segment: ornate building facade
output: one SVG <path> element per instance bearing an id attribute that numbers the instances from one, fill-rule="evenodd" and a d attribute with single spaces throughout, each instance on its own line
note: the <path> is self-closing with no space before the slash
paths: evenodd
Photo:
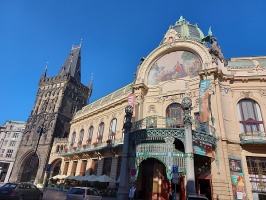
<path id="1" fill-rule="evenodd" d="M 25 129 L 26 123 L 25 121 L 19 121 L 9 120 L 5 122 L 5 124 L 1 127 L 0 128 L 0 140 L 1 138 L 0 145 L 0 183 L 3 182 L 5 183 L 9 181 L 9 178 L 13 168 L 15 161 L 16 156 L 19 149 L 19 146 Z"/>
<path id="2" fill-rule="evenodd" d="M 168 193 L 171 188 L 175 188 L 180 199 L 184 200 L 186 196 L 187 172 L 186 158 L 194 159 L 195 186 L 197 193 L 204 194 L 210 199 L 260 199 L 266 192 L 266 137 L 264 129 L 266 116 L 265 107 L 266 81 L 266 57 L 249 57 L 233 58 L 229 61 L 225 60 L 218 42 L 210 29 L 206 37 L 199 28 L 181 17 L 174 25 L 170 26 L 159 46 L 150 53 L 140 64 L 137 69 L 136 78 L 132 83 L 84 107 L 76 113 L 72 119 L 68 140 L 55 140 L 49 162 L 52 166 L 52 175 L 60 174 L 71 175 L 105 174 L 119 181 L 121 161 L 122 157 L 127 157 L 128 161 L 127 173 L 125 175 L 127 180 L 126 187 L 130 187 L 132 181 L 136 189 L 136 199 L 149 199 L 168 198 Z M 183 97 L 189 97 L 192 101 L 191 116 L 193 120 L 192 127 L 192 138 L 193 152 L 185 153 L 185 129 L 181 104 Z M 134 109 L 132 121 L 133 125 L 129 135 L 129 147 L 127 156 L 122 153 L 124 136 L 123 127 L 125 116 L 124 110 L 127 104 L 133 105 Z M 176 163 L 180 169 L 177 180 L 173 181 L 172 167 Z M 136 173 L 130 175 L 130 169 L 134 169 Z M 111 188 L 116 184 L 110 184 Z"/>
<path id="3" fill-rule="evenodd" d="M 45 70 L 39 81 L 38 90 L 34 106 L 26 125 L 25 132 L 20 145 L 20 150 L 18 153 L 10 181 L 26 181 L 35 180 L 35 182 L 40 178 L 44 176 L 53 143 L 56 138 L 67 138 L 69 134 L 70 122 L 75 112 L 83 107 L 87 104 L 87 100 L 91 94 L 91 86 L 86 86 L 81 83 L 81 45 L 77 46 L 73 46 L 70 52 L 56 77 L 47 77 L 46 75 L 47 67 Z"/>

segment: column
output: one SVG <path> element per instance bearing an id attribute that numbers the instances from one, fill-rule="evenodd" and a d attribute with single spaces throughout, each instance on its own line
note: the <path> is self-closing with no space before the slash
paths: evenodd
<path id="1" fill-rule="evenodd" d="M 192 134 L 192 118 L 190 114 L 192 107 L 192 100 L 188 97 L 184 97 L 182 101 L 181 105 L 183 112 L 183 122 L 185 126 L 185 144 L 186 164 L 186 179 L 187 183 L 186 186 L 186 190 L 187 194 L 191 193 L 195 194 L 196 193 L 195 182 L 194 160 L 193 147 L 192 141 L 193 143 Z"/>

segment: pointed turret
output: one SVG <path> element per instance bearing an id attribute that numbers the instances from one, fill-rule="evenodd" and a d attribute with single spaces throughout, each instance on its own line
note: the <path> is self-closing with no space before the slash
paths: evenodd
<path id="1" fill-rule="evenodd" d="M 46 65 L 45 69 L 41 77 L 41 79 L 44 78 L 46 78 L 47 70 L 48 66 Z"/>
<path id="2" fill-rule="evenodd" d="M 80 82 L 81 80 L 81 44 L 77 46 L 72 46 L 70 53 L 66 59 L 64 63 L 59 71 L 58 76 L 63 76 L 67 74 L 68 74 L 76 79 Z"/>

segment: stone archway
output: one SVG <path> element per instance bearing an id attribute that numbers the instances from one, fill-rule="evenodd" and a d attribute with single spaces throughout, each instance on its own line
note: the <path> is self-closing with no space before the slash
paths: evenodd
<path id="1" fill-rule="evenodd" d="M 22 162 L 21 167 L 18 173 L 18 177 L 17 181 L 22 182 L 27 182 L 34 181 L 36 177 L 39 166 L 39 160 L 38 155 L 34 154 L 36 155 L 28 155 Z"/>
<path id="2" fill-rule="evenodd" d="M 170 184 L 169 180 L 167 179 L 166 170 L 166 166 L 160 160 L 153 158 L 146 158 L 148 159 L 142 161 L 139 166 L 138 175 L 138 177 L 135 183 L 136 187 L 136 198 L 139 199 L 168 199 L 168 195 Z"/>

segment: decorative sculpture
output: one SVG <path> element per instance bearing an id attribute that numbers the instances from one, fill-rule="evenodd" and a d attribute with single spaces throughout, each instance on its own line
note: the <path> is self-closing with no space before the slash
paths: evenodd
<path id="1" fill-rule="evenodd" d="M 217 64 L 218 66 L 218 62 L 217 57 L 226 67 L 228 63 L 227 61 L 223 55 L 223 54 L 219 45 L 217 41 L 217 38 L 213 37 L 211 37 L 210 40 L 210 47 L 209 52 L 212 56 L 212 58 L 213 62 Z"/>

